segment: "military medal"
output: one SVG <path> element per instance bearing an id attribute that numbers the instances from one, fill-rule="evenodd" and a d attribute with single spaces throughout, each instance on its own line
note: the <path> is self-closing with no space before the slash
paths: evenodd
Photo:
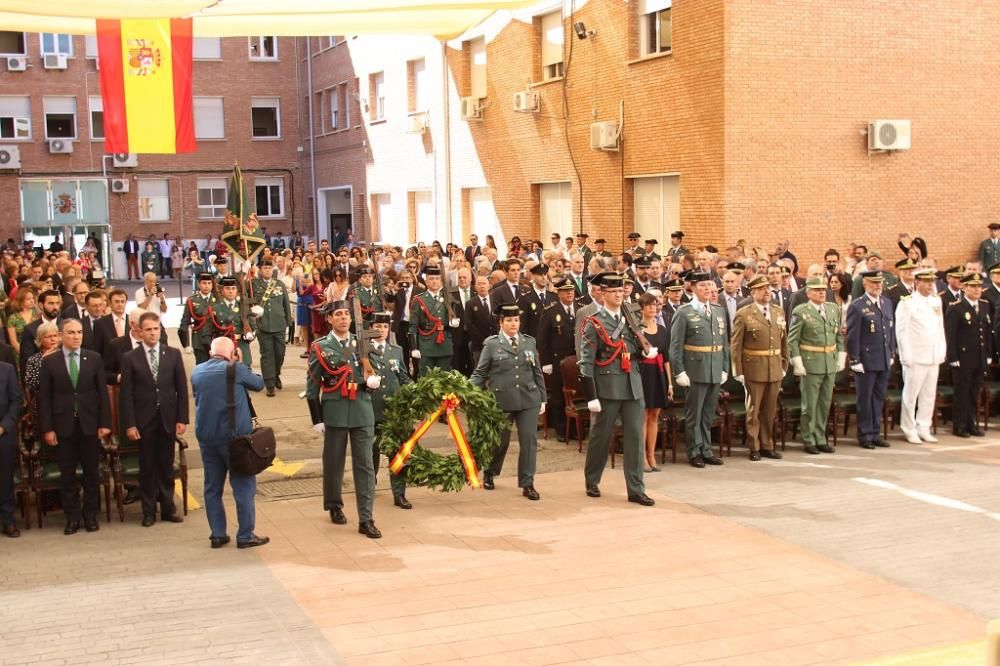
<path id="1" fill-rule="evenodd" d="M 558 314 L 555 316 L 555 320 L 557 323 L 561 321 L 561 316 L 562 315 Z"/>
<path id="2" fill-rule="evenodd" d="M 875 323 L 876 322 L 872 321 L 870 323 L 870 332 L 874 334 L 876 332 L 876 328 Z"/>
<path id="3" fill-rule="evenodd" d="M 971 314 L 972 313 L 966 312 L 965 315 L 966 320 L 970 322 L 971 322 L 972 319 Z"/>

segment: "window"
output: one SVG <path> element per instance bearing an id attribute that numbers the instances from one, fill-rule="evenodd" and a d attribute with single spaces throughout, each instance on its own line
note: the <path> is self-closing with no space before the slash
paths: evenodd
<path id="1" fill-rule="evenodd" d="M 390 193 L 377 193 L 371 195 L 372 203 L 371 207 L 373 212 L 374 222 L 373 227 L 374 237 L 389 240 L 393 242 L 405 243 L 407 240 L 398 233 L 399 225 L 396 225 L 393 215 L 391 197 Z"/>
<path id="2" fill-rule="evenodd" d="M 429 84 L 427 80 L 427 76 L 426 63 L 424 59 L 418 59 L 407 62 L 408 76 L 408 110 L 410 113 L 427 111 L 429 107 L 428 96 L 429 98 Z"/>
<path id="3" fill-rule="evenodd" d="M 0 55 L 6 56 L 17 55 L 27 55 L 25 33 L 21 32 L 0 31 Z"/>
<path id="4" fill-rule="evenodd" d="M 265 60 L 277 60 L 277 37 L 273 36 L 254 36 L 248 38 L 249 46 L 249 58 L 256 61 Z"/>
<path id="5" fill-rule="evenodd" d="M 279 98 L 252 98 L 251 103 L 252 137 L 257 138 L 280 138 L 280 127 Z"/>
<path id="6" fill-rule="evenodd" d="M 341 116 L 339 94 L 339 86 L 327 89 L 326 94 L 328 101 L 330 114 L 329 117 L 330 130 L 335 131 L 340 128 Z"/>
<path id="7" fill-rule="evenodd" d="M 572 190 L 570 182 L 559 182 L 557 183 L 543 183 L 538 186 L 539 200 L 540 226 L 543 239 L 549 239 L 553 233 L 559 233 L 563 238 L 572 235 Z"/>
<path id="8" fill-rule="evenodd" d="M 645 238 L 662 238 L 679 229 L 679 176 L 664 176 L 660 177 L 633 178 L 634 216 L 634 229 Z"/>
<path id="9" fill-rule="evenodd" d="M 5 96 L 0 98 L 0 139 L 31 139 L 30 115 L 30 98 L 26 96 Z"/>
<path id="10" fill-rule="evenodd" d="M 226 179 L 219 178 L 217 179 L 198 179 L 197 189 L 198 215 L 199 219 L 215 219 L 224 217 L 227 202 Z"/>
<path id="11" fill-rule="evenodd" d="M 195 126 L 195 139 L 221 139 L 225 138 L 224 110 L 222 97 L 193 97 L 193 110 Z"/>
<path id="12" fill-rule="evenodd" d="M 73 50 L 72 35 L 67 34 L 49 33 L 40 33 L 41 49 L 41 55 L 52 54 L 63 54 L 69 56 L 73 56 Z"/>
<path id="13" fill-rule="evenodd" d="M 476 98 L 485 98 L 487 95 L 487 64 L 486 45 L 485 38 L 480 37 L 469 42 L 471 95 Z"/>
<path id="14" fill-rule="evenodd" d="M 335 36 L 323 36 L 318 38 L 319 46 L 320 51 L 332 48 L 345 41 L 343 36 L 333 35 Z"/>
<path id="15" fill-rule="evenodd" d="M 99 96 L 89 96 L 88 100 L 90 117 L 90 138 L 93 140 L 103 140 L 105 137 L 103 115 L 103 99 Z"/>
<path id="16" fill-rule="evenodd" d="M 46 139 L 55 138 L 65 138 L 76 139 L 76 97 L 43 97 L 43 106 L 46 128 Z"/>
<path id="17" fill-rule="evenodd" d="M 541 34 L 541 52 L 542 80 L 545 81 L 561 77 L 563 73 L 563 53 L 564 33 L 561 12 L 557 11 L 542 16 L 540 20 Z"/>
<path id="18" fill-rule="evenodd" d="M 85 57 L 91 59 L 97 58 L 98 56 L 97 36 L 87 35 L 85 38 Z"/>
<path id="19" fill-rule="evenodd" d="M 192 57 L 196 60 L 213 60 L 221 59 L 221 45 L 220 38 L 216 37 L 197 37 L 193 39 L 192 48 Z"/>
<path id="20" fill-rule="evenodd" d="M 283 214 L 283 180 L 280 178 L 257 178 L 255 182 L 256 212 L 258 217 L 281 217 Z"/>
<path id="21" fill-rule="evenodd" d="M 369 85 L 370 91 L 369 113 L 371 121 L 377 121 L 384 120 L 385 116 L 385 83 L 384 72 L 379 72 L 370 75 Z"/>
<path id="22" fill-rule="evenodd" d="M 640 15 L 640 52 L 643 57 L 671 50 L 671 0 L 640 0 L 638 7 Z"/>
<path id="23" fill-rule="evenodd" d="M 139 222 L 164 221 L 169 220 L 169 191 L 167 179 L 143 179 L 138 181 L 138 196 Z"/>

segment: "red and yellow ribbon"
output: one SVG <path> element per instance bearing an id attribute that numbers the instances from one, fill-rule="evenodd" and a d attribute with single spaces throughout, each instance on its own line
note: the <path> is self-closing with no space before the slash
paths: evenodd
<path id="1" fill-rule="evenodd" d="M 455 440 L 459 456 L 464 468 L 468 482 L 474 488 L 480 488 L 481 484 L 478 478 L 478 469 L 468 441 L 454 412 L 461 405 L 458 397 L 451 393 L 444 396 L 438 408 L 421 423 L 407 441 L 403 443 L 399 450 L 390 462 L 389 469 L 393 474 L 398 475 L 402 470 L 416 445 L 421 438 L 439 418 L 442 412 L 446 412 L 449 429 L 451 436 Z"/>

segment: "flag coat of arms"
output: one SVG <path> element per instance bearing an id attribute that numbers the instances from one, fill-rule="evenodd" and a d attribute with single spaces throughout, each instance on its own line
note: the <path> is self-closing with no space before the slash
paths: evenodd
<path id="1" fill-rule="evenodd" d="M 182 153 L 196 151 L 192 102 L 192 19 L 157 19 L 113 20 L 97 19 L 96 24 L 105 132 L 105 152 L 110 153 Z"/>
<path id="2" fill-rule="evenodd" d="M 234 164 L 224 219 L 224 227 L 219 239 L 237 256 L 246 261 L 250 261 L 264 248 L 266 241 L 255 212 L 250 211 L 249 199 L 239 166 Z"/>

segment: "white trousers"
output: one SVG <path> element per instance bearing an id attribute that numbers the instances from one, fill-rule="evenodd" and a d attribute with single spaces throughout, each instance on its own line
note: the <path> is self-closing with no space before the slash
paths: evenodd
<path id="1" fill-rule="evenodd" d="M 904 434 L 929 434 L 933 416 L 939 367 L 938 365 L 922 364 L 912 364 L 908 367 L 903 367 L 903 383 L 901 417 L 901 429 Z"/>

